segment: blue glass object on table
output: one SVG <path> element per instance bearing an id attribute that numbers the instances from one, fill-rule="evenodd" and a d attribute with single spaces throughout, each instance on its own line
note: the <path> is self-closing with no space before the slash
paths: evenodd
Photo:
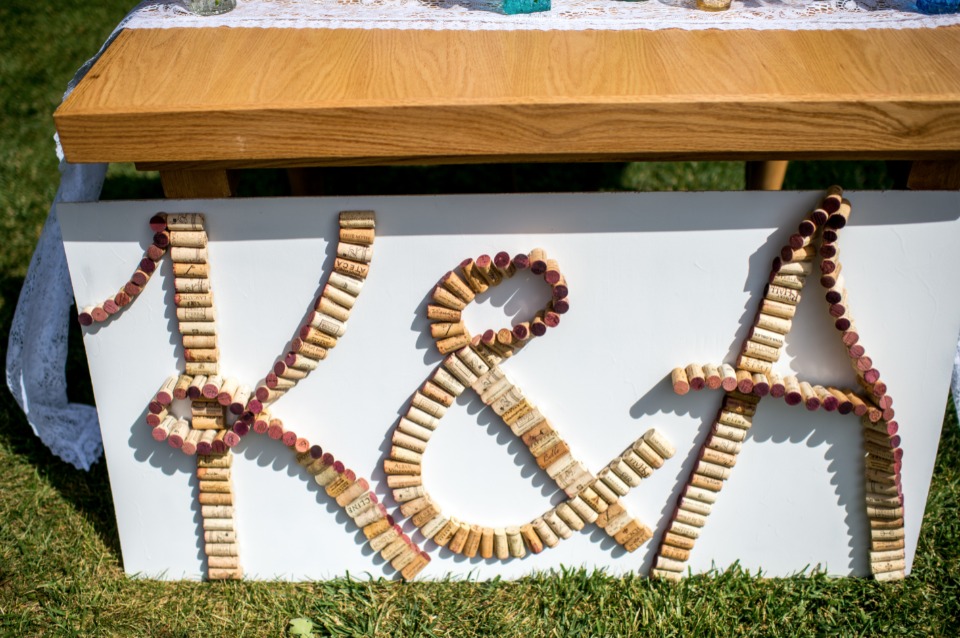
<path id="1" fill-rule="evenodd" d="M 547 11 L 551 10 L 551 0 L 503 0 L 502 8 L 505 13 L 509 15 Z"/>
<path id="2" fill-rule="evenodd" d="M 960 0 L 917 0 L 917 10 L 925 14 L 933 15 L 953 13 L 957 13 L 960 8 Z"/>

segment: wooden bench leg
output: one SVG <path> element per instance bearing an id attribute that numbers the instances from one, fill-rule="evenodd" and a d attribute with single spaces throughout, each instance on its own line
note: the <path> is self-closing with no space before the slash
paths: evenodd
<path id="1" fill-rule="evenodd" d="M 235 181 L 228 170 L 168 170 L 159 172 L 166 199 L 195 199 L 232 197 L 235 193 Z"/>
<path id="2" fill-rule="evenodd" d="M 907 188 L 913 190 L 960 190 L 960 160 L 947 160 L 943 161 L 913 161 L 907 181 Z"/>
<path id="3" fill-rule="evenodd" d="M 748 161 L 745 168 L 746 174 L 745 186 L 746 190 L 781 190 L 789 161 Z"/>

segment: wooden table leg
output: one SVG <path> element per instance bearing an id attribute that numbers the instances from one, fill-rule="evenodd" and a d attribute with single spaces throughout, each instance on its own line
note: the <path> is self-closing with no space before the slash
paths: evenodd
<path id="1" fill-rule="evenodd" d="M 913 190 L 960 190 L 960 160 L 945 160 L 941 161 L 913 161 L 907 182 L 907 188 Z"/>
<path id="2" fill-rule="evenodd" d="M 160 171 L 160 176 L 165 195 L 167 199 L 217 198 L 232 197 L 235 192 L 235 181 L 230 171 L 222 170 L 168 170 Z"/>
<path id="3" fill-rule="evenodd" d="M 745 186 L 746 190 L 781 190 L 789 161 L 748 161 L 745 168 L 746 174 Z"/>

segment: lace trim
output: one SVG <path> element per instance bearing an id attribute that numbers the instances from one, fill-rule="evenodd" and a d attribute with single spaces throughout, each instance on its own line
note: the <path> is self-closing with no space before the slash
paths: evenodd
<path id="1" fill-rule="evenodd" d="M 552 11 L 518 15 L 503 15 L 498 0 L 238 0 L 236 9 L 229 13 L 210 17 L 192 15 L 176 0 L 150 0 L 133 12 L 127 28 L 172 28 L 197 27 L 388 29 L 451 30 L 639 30 L 682 29 L 819 30 L 893 28 L 928 28 L 960 23 L 960 14 L 930 16 L 919 13 L 914 0 L 734 0 L 730 11 L 708 12 L 695 9 L 695 0 L 552 0 Z"/>

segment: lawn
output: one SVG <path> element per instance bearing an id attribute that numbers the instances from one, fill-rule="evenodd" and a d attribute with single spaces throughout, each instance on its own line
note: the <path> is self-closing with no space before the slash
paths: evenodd
<path id="1" fill-rule="evenodd" d="M 86 474 L 55 459 L 34 437 L 9 395 L 0 410 L 0 567 L 0 635 L 284 635 L 292 618 L 310 618 L 318 635 L 620 635 L 641 630 L 659 635 L 748 634 L 767 636 L 834 635 L 957 635 L 960 621 L 960 429 L 949 405 L 913 574 L 903 583 L 882 584 L 860 579 L 832 579 L 816 574 L 783 579 L 758 578 L 737 570 L 691 578 L 678 585 L 578 571 L 543 575 L 514 582 L 400 583 L 344 579 L 322 583 L 171 583 L 130 579 L 124 575 L 106 468 L 102 461 Z M 109 0 L 102 2 L 4 0 L 0 5 L 0 230 L 5 240 L 0 256 L 0 348 L 5 351 L 6 337 L 29 258 L 58 182 L 51 115 L 73 70 L 92 54 L 133 2 Z M 660 163 L 656 164 L 524 165 L 437 168 L 329 169 L 315 174 L 325 193 L 377 193 L 502 192 L 541 190 L 662 190 L 743 188 L 742 163 Z M 820 188 L 833 181 L 851 188 L 890 188 L 902 167 L 877 162 L 815 163 L 793 163 L 787 176 L 787 188 Z M 104 198 L 156 197 L 161 194 L 157 175 L 137 173 L 130 165 L 110 168 Z M 78 330 L 73 330 L 68 365 L 72 400 L 93 401 Z M 241 195 L 287 193 L 284 173 L 259 170 L 242 176 Z"/>

